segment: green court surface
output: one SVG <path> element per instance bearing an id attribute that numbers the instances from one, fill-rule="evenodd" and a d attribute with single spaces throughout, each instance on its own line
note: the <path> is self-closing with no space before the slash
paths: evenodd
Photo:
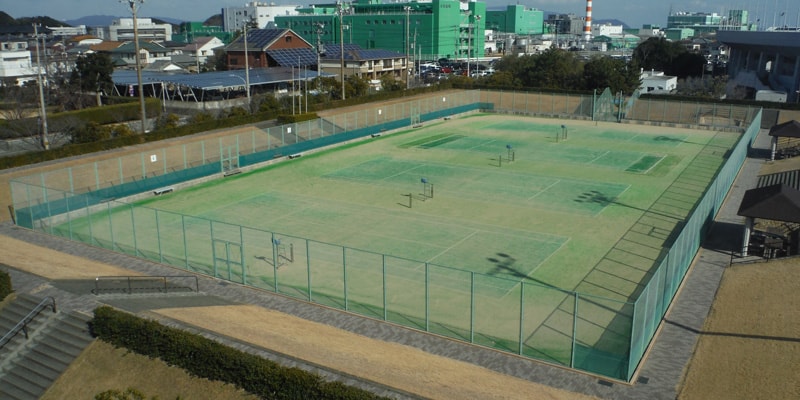
<path id="1" fill-rule="evenodd" d="M 220 179 L 127 206 L 115 206 L 89 216 L 68 221 L 73 234 L 91 235 L 97 243 L 209 274 L 446 335 L 511 351 L 526 346 L 519 352 L 564 364 L 573 350 L 571 335 L 580 330 L 577 342 L 593 347 L 602 341 L 611 353 L 628 347 L 624 323 L 615 317 L 635 298 L 675 232 L 723 160 L 718 150 L 732 145 L 739 135 L 673 128 L 493 115 L 470 115 L 399 132 L 283 162 L 251 172 Z M 580 305 L 580 325 L 573 325 L 577 305 L 570 295 L 573 290 L 593 300 Z M 521 297 L 527 306 L 520 311 Z"/>

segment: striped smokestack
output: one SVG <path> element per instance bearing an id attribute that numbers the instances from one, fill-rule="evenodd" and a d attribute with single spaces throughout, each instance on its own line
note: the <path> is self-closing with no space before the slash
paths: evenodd
<path id="1" fill-rule="evenodd" d="M 587 0 L 586 9 L 586 14 L 584 30 L 584 40 L 587 42 L 591 41 L 592 34 L 591 31 L 592 6 L 592 0 Z"/>

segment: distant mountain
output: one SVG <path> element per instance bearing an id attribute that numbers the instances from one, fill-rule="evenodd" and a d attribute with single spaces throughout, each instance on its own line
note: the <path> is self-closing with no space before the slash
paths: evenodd
<path id="1" fill-rule="evenodd" d="M 96 15 L 92 16 L 86 16 L 76 19 L 64 21 L 73 26 L 78 26 L 83 25 L 91 27 L 98 26 L 106 26 L 110 25 L 113 20 L 121 18 L 120 16 L 100 15 Z"/>
<path id="2" fill-rule="evenodd" d="M 203 25 L 208 26 L 222 26 L 223 24 L 222 14 L 216 14 L 206 19 L 203 23 Z"/>
<path id="3" fill-rule="evenodd" d="M 45 16 L 29 17 L 24 17 L 17 19 L 2 11 L 0 11 L 0 26 L 18 26 L 25 25 L 30 26 L 34 23 L 40 24 L 44 26 L 64 26 L 68 24 Z"/>
<path id="4" fill-rule="evenodd" d="M 620 20 L 616 19 L 593 19 L 592 21 L 593 25 L 598 25 L 605 24 L 616 25 L 614 26 L 622 25 L 623 29 L 627 29 L 632 28 L 624 22 Z"/>
<path id="5" fill-rule="evenodd" d="M 16 19 L 12 17 L 6 13 L 2 11 L 0 11 L 0 26 L 16 25 Z"/>
<path id="6" fill-rule="evenodd" d="M 90 27 L 103 26 L 110 26 L 114 20 L 121 18 L 130 18 L 130 15 L 120 16 L 98 15 L 93 16 L 86 16 L 76 19 L 65 21 L 67 23 L 73 26 L 85 25 Z M 179 25 L 184 21 L 179 19 L 164 17 L 145 17 L 150 18 L 157 23 L 168 23 L 172 25 Z"/>

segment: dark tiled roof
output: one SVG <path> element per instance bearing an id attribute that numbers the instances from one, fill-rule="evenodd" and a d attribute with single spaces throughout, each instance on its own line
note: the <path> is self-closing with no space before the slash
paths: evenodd
<path id="1" fill-rule="evenodd" d="M 800 138 L 800 123 L 796 120 L 792 120 L 773 126 L 770 130 L 769 135 L 779 137 L 789 137 Z"/>
<path id="2" fill-rule="evenodd" d="M 783 184 L 773 185 L 749 190 L 745 192 L 739 209 L 737 215 L 741 216 L 779 221 L 800 223 L 800 191 Z"/>

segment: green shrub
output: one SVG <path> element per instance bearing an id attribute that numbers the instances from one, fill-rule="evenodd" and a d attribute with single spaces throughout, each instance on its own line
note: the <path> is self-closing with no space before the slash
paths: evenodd
<path id="1" fill-rule="evenodd" d="M 90 323 L 92 334 L 113 345 L 126 348 L 136 353 L 150 357 L 156 357 L 171 365 L 177 366 L 198 377 L 230 383 L 251 393 L 265 398 L 276 399 L 344 399 L 363 400 L 382 399 L 380 397 L 364 390 L 333 382 L 326 382 L 319 376 L 296 368 L 284 367 L 274 362 L 224 345 L 199 335 L 162 325 L 155 321 L 143 319 L 107 306 L 102 306 L 94 310 L 94 317 Z"/>
<path id="2" fill-rule="evenodd" d="M 10 275 L 4 271 L 0 271 L 0 301 L 4 300 L 5 298 L 13 292 Z"/>

